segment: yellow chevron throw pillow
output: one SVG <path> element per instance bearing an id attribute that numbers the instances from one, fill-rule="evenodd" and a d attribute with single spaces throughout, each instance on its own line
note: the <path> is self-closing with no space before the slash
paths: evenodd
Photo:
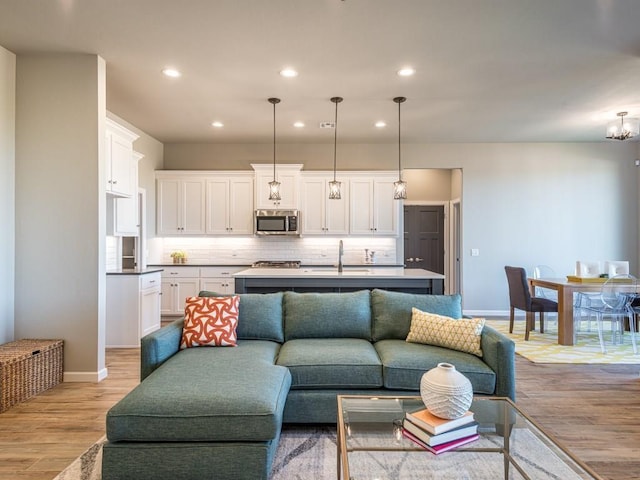
<path id="1" fill-rule="evenodd" d="M 410 329 L 406 342 L 434 345 L 469 353 L 482 357 L 481 340 L 481 335 L 485 322 L 485 318 L 457 319 L 421 311 L 414 307 L 412 311 L 412 316 Z"/>

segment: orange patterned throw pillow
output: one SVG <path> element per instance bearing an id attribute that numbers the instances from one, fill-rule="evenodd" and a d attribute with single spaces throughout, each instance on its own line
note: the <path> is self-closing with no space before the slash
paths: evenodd
<path id="1" fill-rule="evenodd" d="M 186 298 L 185 316 L 180 349 L 202 346 L 236 346 L 237 342 L 236 329 L 238 321 L 239 303 L 240 297 L 236 295 L 223 297 L 190 297 Z"/>

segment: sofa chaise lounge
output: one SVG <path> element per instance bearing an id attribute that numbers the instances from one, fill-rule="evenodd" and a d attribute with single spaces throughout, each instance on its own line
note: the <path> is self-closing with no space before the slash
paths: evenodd
<path id="1" fill-rule="evenodd" d="M 513 341 L 486 325 L 481 334 L 481 356 L 438 346 L 406 342 L 412 318 L 412 308 L 457 319 L 462 317 L 460 295 L 417 295 L 375 289 L 346 293 L 302 293 L 240 294 L 236 347 L 205 347 L 180 349 L 183 319 L 178 320 L 143 338 L 141 344 L 141 383 L 108 412 L 106 425 L 108 441 L 103 450 L 103 480 L 126 479 L 201 479 L 205 478 L 251 480 L 268 478 L 283 423 L 335 423 L 337 415 L 336 394 L 399 395 L 418 395 L 421 375 L 441 362 L 451 363 L 471 381 L 475 394 L 515 398 L 515 357 Z M 200 296 L 215 295 L 210 292 L 200 292 Z"/>

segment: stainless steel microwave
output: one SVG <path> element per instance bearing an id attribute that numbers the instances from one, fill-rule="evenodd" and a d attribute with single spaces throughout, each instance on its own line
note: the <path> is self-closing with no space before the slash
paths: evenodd
<path id="1" fill-rule="evenodd" d="M 299 215 L 299 210 L 256 210 L 254 217 L 255 234 L 260 235 L 300 235 L 299 226 L 300 228 Z"/>

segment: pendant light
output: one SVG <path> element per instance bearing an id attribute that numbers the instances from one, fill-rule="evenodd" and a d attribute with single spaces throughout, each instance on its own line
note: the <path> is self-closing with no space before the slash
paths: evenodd
<path id="1" fill-rule="evenodd" d="M 273 106 L 273 181 L 269 182 L 269 200 L 281 200 L 280 191 L 280 183 L 276 179 L 276 104 L 280 103 L 281 100 L 278 98 L 269 98 L 268 100 Z"/>
<path id="2" fill-rule="evenodd" d="M 398 180 L 394 184 L 394 199 L 398 200 L 407 199 L 406 182 L 402 181 L 401 172 L 401 104 L 406 101 L 406 97 L 396 97 L 392 100 L 398 104 Z"/>
<path id="3" fill-rule="evenodd" d="M 334 156 L 333 177 L 333 181 L 329 181 L 329 199 L 334 199 L 338 200 L 341 199 L 341 182 L 336 180 L 336 171 L 337 137 L 337 131 L 338 125 L 337 121 L 338 103 L 343 101 L 343 97 L 333 97 L 329 100 L 335 104 L 334 136 Z"/>

